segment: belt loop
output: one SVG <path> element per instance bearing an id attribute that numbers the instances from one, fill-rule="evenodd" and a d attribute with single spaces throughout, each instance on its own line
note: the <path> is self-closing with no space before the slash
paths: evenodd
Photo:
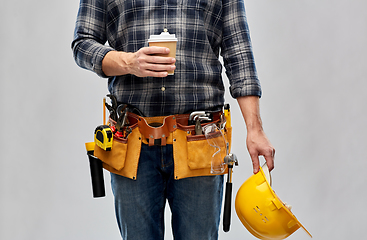
<path id="1" fill-rule="evenodd" d="M 153 146 L 155 141 L 154 140 L 153 136 L 150 136 L 148 142 L 149 140 L 149 146 Z"/>
<path id="2" fill-rule="evenodd" d="M 166 139 L 167 137 L 162 136 L 161 141 L 161 146 L 166 146 Z"/>

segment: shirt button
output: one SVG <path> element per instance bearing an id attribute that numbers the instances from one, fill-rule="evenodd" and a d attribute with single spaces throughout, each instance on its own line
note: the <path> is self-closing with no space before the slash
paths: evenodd
<path id="1" fill-rule="evenodd" d="M 166 90 L 164 86 L 163 88 L 162 86 L 161 91 L 165 91 Z"/>

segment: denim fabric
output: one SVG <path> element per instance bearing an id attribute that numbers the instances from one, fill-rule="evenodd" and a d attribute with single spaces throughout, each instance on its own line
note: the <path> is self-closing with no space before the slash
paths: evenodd
<path id="1" fill-rule="evenodd" d="M 164 239 L 164 212 L 166 201 L 168 201 L 172 214 L 172 229 L 175 240 L 217 240 L 221 209 L 223 190 L 223 176 L 196 177 L 178 180 L 174 180 L 174 172 L 173 152 L 172 145 L 162 146 L 150 146 L 143 144 L 140 159 L 137 180 L 132 180 L 115 174 L 111 174 L 111 180 L 112 188 L 115 198 L 115 205 L 116 215 L 122 238 L 125 240 L 159 240 Z"/>

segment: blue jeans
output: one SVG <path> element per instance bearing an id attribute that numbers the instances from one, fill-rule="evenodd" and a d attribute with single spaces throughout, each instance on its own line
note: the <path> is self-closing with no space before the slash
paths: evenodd
<path id="1" fill-rule="evenodd" d="M 174 174 L 173 151 L 172 145 L 162 146 L 150 146 L 142 144 L 137 180 L 132 180 L 115 174 L 111 174 L 111 182 L 112 188 L 115 198 L 115 207 L 117 220 L 121 235 L 124 240 L 160 240 L 164 239 L 164 211 L 167 199 L 172 213 L 172 227 L 173 235 L 175 240 L 217 240 L 221 209 L 223 190 L 223 176 L 212 176 L 187 178 L 179 180 L 174 180 Z"/>

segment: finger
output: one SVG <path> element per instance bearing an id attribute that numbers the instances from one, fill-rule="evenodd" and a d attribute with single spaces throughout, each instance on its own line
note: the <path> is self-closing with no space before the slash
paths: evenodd
<path id="1" fill-rule="evenodd" d="M 253 172 L 254 174 L 258 173 L 260 169 L 258 168 L 260 167 L 259 158 L 257 154 L 252 154 L 250 155 L 251 157 L 253 168 Z"/>
<path id="2" fill-rule="evenodd" d="M 275 151 L 275 149 L 274 148 L 270 150 L 268 154 L 267 152 L 266 156 L 265 154 L 264 157 L 266 161 L 266 163 L 269 169 L 269 171 L 272 171 L 274 168 Z"/>
<path id="3" fill-rule="evenodd" d="M 150 69 L 144 68 L 140 68 L 140 72 L 137 74 L 135 74 L 139 77 L 166 77 L 168 76 L 168 72 L 166 71 L 157 71 Z"/>
<path id="4" fill-rule="evenodd" d="M 159 47 L 154 46 L 150 47 L 141 49 L 146 56 L 146 62 L 150 63 L 161 64 L 174 64 L 176 61 L 177 60 L 173 57 L 172 56 L 168 57 L 168 55 L 170 51 L 170 49 L 165 47 Z"/>
<path id="5" fill-rule="evenodd" d="M 148 64 L 146 67 L 147 70 L 155 72 L 170 71 L 175 70 L 175 65 L 167 64 Z"/>
<path id="6" fill-rule="evenodd" d="M 162 77 L 160 78 L 166 77 L 168 76 L 168 72 L 167 71 L 157 72 L 153 71 L 149 71 L 146 76 L 153 77 Z"/>
<path id="7" fill-rule="evenodd" d="M 136 61 L 140 66 L 144 68 L 148 68 L 147 65 L 148 64 L 174 64 L 176 61 L 176 59 L 172 57 L 163 56 L 159 55 L 151 55 L 147 54 L 142 51 L 137 54 L 137 58 Z"/>
<path id="8" fill-rule="evenodd" d="M 170 49 L 166 47 L 162 47 L 152 46 L 150 47 L 146 47 L 142 49 L 143 52 L 148 55 L 161 54 L 169 54 L 170 50 Z"/>
<path id="9" fill-rule="evenodd" d="M 161 56 L 151 55 L 153 56 L 147 56 L 146 59 L 147 63 L 156 64 L 174 64 L 176 62 L 175 58 L 171 57 L 167 57 Z"/>

